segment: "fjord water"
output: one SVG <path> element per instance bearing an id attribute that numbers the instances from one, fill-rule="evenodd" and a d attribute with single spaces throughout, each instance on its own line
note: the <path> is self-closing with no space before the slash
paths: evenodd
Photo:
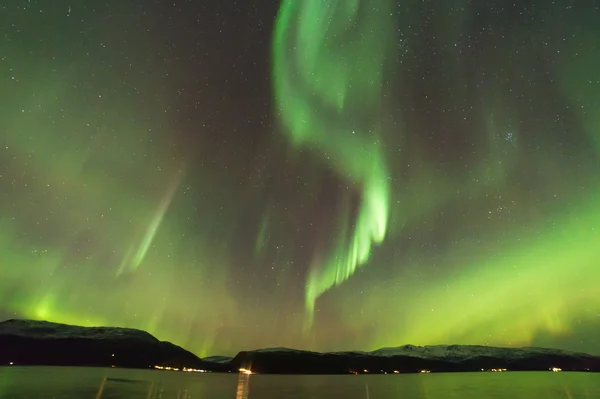
<path id="1" fill-rule="evenodd" d="M 195 399 L 280 399 L 284 398 L 337 399 L 367 399 L 392 398 L 396 399 L 477 398 L 543 399 L 566 398 L 570 399 L 591 398 L 600 398 L 600 375 L 590 373 L 544 372 L 466 373 L 335 376 L 295 376 L 218 374 L 214 373 L 201 374 L 166 371 L 90 368 L 36 367 L 13 367 L 0 367 L 0 398 L 5 399 Z"/>

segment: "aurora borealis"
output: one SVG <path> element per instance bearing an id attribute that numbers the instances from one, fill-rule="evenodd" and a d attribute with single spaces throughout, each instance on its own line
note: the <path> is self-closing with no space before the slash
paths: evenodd
<path id="1" fill-rule="evenodd" d="M 340 227 L 335 232 L 335 247 L 331 256 L 323 258 L 319 255 L 311 262 L 306 285 L 306 308 L 309 325 L 312 320 L 316 299 L 334 285 L 339 284 L 351 277 L 357 267 L 368 261 L 373 243 L 380 243 L 386 234 L 390 195 L 390 178 L 381 141 L 377 133 L 382 85 L 382 68 L 385 62 L 386 50 L 394 40 L 386 40 L 393 26 L 390 2 L 380 2 L 377 7 L 361 8 L 360 2 L 340 0 L 325 3 L 318 1 L 301 2 L 289 1 L 282 3 L 274 39 L 274 83 L 278 106 L 293 143 L 320 151 L 340 177 L 355 186 L 359 201 L 356 212 L 349 207 L 350 195 L 340 202 Z M 351 36 L 343 37 L 350 25 Z"/>
<path id="2" fill-rule="evenodd" d="M 143 329 L 203 356 L 278 346 L 317 350 L 375 349 L 384 346 L 440 344 L 538 345 L 600 354 L 600 245 L 600 35 L 598 2 L 561 1 L 482 2 L 459 0 L 446 2 L 373 0 L 202 2 L 51 2 L 13 0 L 0 7 L 0 319 L 22 317 L 85 325 L 114 325 Z"/>

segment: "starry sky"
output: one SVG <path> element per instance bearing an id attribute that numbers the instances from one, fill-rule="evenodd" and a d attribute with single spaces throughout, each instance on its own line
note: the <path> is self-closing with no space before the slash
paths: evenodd
<path id="1" fill-rule="evenodd" d="M 71 1 L 11 0 L 0 3 L 0 318 L 32 318 L 89 326 L 102 325 L 140 328 L 201 355 L 232 355 L 241 350 L 281 346 L 315 350 L 370 350 L 386 346 L 438 344 L 539 345 L 600 354 L 600 241 L 600 1 L 338 0 Z"/>

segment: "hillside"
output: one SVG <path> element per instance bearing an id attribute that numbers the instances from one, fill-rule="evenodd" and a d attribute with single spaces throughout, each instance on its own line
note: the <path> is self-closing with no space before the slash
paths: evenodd
<path id="1" fill-rule="evenodd" d="M 279 348 L 240 352 L 232 361 L 232 368 L 248 368 L 257 373 L 282 374 L 312 374 L 385 373 L 416 373 L 424 371 L 435 372 L 462 372 L 501 369 L 516 371 L 548 370 L 554 368 L 572 371 L 600 371 L 600 358 L 586 354 L 541 348 L 503 348 L 482 346 L 450 345 L 422 346 L 407 345 L 394 348 L 384 348 L 370 352 L 353 351 L 349 352 L 322 353 Z"/>
<path id="2" fill-rule="evenodd" d="M 23 320 L 7 320 L 0 323 L 0 364 L 81 366 L 108 366 L 142 368 L 154 367 L 156 365 L 178 367 L 202 368 L 213 365 L 203 361 L 193 354 L 174 344 L 160 341 L 146 332 L 133 329 L 110 327 L 82 327 L 41 321 Z"/>
<path id="3" fill-rule="evenodd" d="M 482 346 L 456 345 L 417 346 L 411 345 L 380 349 L 370 352 L 353 351 L 345 352 L 323 353 L 283 348 L 271 348 L 240 352 L 234 358 L 215 356 L 201 359 L 177 345 L 161 341 L 144 331 L 117 327 L 82 327 L 41 321 L 21 320 L 8 320 L 0 323 L 0 365 L 102 366 L 107 367 L 151 368 L 158 366 L 182 369 L 187 368 L 217 372 L 237 372 L 242 369 L 261 374 L 348 374 L 381 373 L 456 372 L 492 370 L 524 371 L 558 369 L 566 371 L 600 371 L 600 357 L 579 353 L 543 348 L 506 348 Z"/>

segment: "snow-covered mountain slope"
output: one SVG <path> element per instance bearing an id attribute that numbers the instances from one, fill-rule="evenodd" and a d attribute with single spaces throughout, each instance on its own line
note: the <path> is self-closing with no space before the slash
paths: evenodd
<path id="1" fill-rule="evenodd" d="M 531 347 L 513 348 L 493 347 L 473 345 L 438 345 L 426 346 L 404 345 L 405 346 L 382 348 L 368 353 L 368 354 L 387 357 L 392 356 L 405 356 L 416 357 L 426 359 L 458 359 L 462 360 L 466 359 L 482 357 L 489 357 L 509 359 L 516 359 L 536 355 L 555 355 L 579 357 L 591 356 L 586 354 L 571 352 L 555 349 Z"/>

